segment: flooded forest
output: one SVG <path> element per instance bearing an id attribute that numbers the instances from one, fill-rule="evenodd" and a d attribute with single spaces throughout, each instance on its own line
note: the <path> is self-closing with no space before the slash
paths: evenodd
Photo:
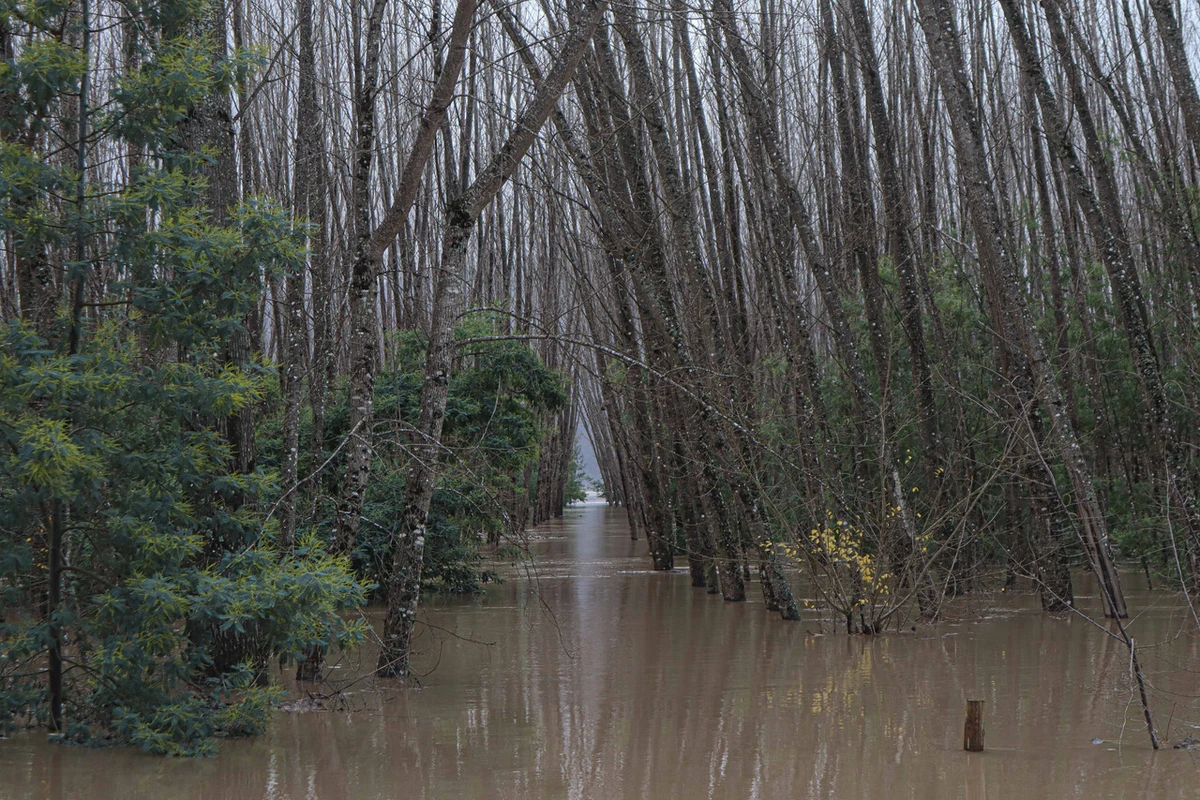
<path id="1" fill-rule="evenodd" d="M 1192 0 L 57 0 L 0 0 L 0 798 L 378 798 L 1189 797 L 1200 772 L 1200 20 Z"/>

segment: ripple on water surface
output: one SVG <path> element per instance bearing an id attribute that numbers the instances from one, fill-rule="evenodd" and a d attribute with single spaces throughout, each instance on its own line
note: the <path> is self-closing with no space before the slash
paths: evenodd
<path id="1" fill-rule="evenodd" d="M 790 624 L 765 613 L 757 597 L 736 606 L 692 587 L 686 571 L 650 573 L 644 542 L 630 542 L 622 510 L 587 504 L 533 536 L 534 563 L 506 569 L 507 580 L 479 599 L 431 602 L 419 647 L 423 689 L 394 690 L 367 678 L 331 710 L 279 714 L 267 736 L 224 743 L 216 760 L 166 760 L 127 750 L 96 751 L 55 747 L 31 735 L 0 742 L 0 799 L 311 800 L 600 798 L 925 798 L 1196 797 L 1200 768 L 1191 752 L 1149 751 L 1128 686 L 1128 651 L 1081 619 L 1045 618 L 1028 595 L 964 600 L 955 620 L 911 633 L 849 638 L 814 619 Z M 1144 611 L 1131 625 L 1141 644 L 1170 641 L 1143 656 L 1155 685 L 1160 729 L 1172 719 L 1171 741 L 1195 732 L 1198 648 L 1174 599 L 1131 591 L 1131 605 Z M 986 700 L 987 753 L 961 752 L 963 699 Z M 365 651 L 341 657 L 336 680 L 346 681 L 375 662 Z"/>

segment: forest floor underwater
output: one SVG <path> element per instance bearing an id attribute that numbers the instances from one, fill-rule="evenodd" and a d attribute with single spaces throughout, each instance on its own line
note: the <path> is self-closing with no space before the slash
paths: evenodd
<path id="1" fill-rule="evenodd" d="M 164 759 L 129 749 L 66 748 L 29 733 L 0 743 L 0 800 L 155 798 L 163 800 L 344 800 L 474 798 L 927 798 L 1196 797 L 1200 770 L 1198 753 L 1169 746 L 1200 734 L 1200 646 L 1179 596 L 1130 584 L 1131 629 L 1157 699 L 1153 709 L 1165 749 L 1151 751 L 1130 679 L 1128 650 L 1081 616 L 1045 616 L 1035 595 L 1016 592 L 956 598 L 938 624 L 874 636 L 847 636 L 810 608 L 799 623 L 765 613 L 756 590 L 747 603 L 730 604 L 691 586 L 685 568 L 662 574 L 649 571 L 644 542 L 630 541 L 624 511 L 590 501 L 534 532 L 531 558 L 475 599 L 436 598 L 426 608 L 419 647 L 420 688 L 399 688 L 365 676 L 376 659 L 369 647 L 331 658 L 331 698 L 291 685 L 292 698 L 262 737 L 225 741 L 216 759 Z M 964 700 L 985 701 L 986 751 L 962 752 Z M 1100 616 L 1099 601 L 1081 576 L 1080 608 Z"/>

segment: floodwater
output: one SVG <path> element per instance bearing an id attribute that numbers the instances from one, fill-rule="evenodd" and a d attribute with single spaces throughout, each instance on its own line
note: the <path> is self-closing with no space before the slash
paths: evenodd
<path id="1" fill-rule="evenodd" d="M 216 760 L 161 759 L 125 749 L 93 750 L 54 747 L 35 734 L 0 742 L 0 799 L 294 800 L 620 798 L 1200 798 L 1200 751 L 1148 748 L 1140 707 L 1130 689 L 1127 651 L 1084 619 L 1044 617 L 1032 596 L 1007 594 L 964 601 L 950 609 L 951 620 L 913 632 L 847 637 L 809 612 L 805 622 L 788 623 L 764 612 L 760 596 L 736 606 L 690 586 L 686 572 L 651 574 L 643 543 L 630 543 L 621 510 L 586 504 L 538 533 L 535 567 L 473 600 L 435 602 L 427 611 L 418 667 L 426 674 L 419 689 L 397 690 L 368 679 L 351 684 L 355 672 L 375 661 L 370 651 L 344 657 L 334 679 L 349 688 L 335 710 L 279 714 L 266 736 L 224 743 Z M 1200 651 L 1190 616 L 1174 597 L 1133 589 L 1131 632 L 1141 643 L 1160 732 L 1173 743 L 1200 732 Z M 972 755 L 961 751 L 963 707 L 966 698 L 986 700 L 987 752 Z"/>

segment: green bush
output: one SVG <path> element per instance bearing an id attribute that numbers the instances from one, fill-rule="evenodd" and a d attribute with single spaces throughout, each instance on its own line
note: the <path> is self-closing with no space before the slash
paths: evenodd
<path id="1" fill-rule="evenodd" d="M 544 366 L 535 352 L 523 342 L 495 337 L 494 320 L 483 317 L 466 320 L 456 333 L 460 340 L 488 339 L 463 346 L 451 377 L 443 439 L 447 453 L 430 508 L 422 578 L 427 589 L 455 593 L 475 593 L 496 576 L 484 567 L 480 545 L 516 531 L 521 523 L 525 498 L 524 471 L 536 465 L 546 417 L 568 401 L 562 376 Z M 391 366 L 378 376 L 375 387 L 375 420 L 378 445 L 364 506 L 363 519 L 352 556 L 357 573 L 383 591 L 391 565 L 394 524 L 401 517 L 408 463 L 407 438 L 418 417 L 426 343 L 420 333 L 408 331 L 396 335 Z M 324 450 L 316 457 L 308 453 L 300 465 L 304 475 L 333 458 L 313 483 L 318 529 L 331 536 L 334 525 L 335 502 L 344 470 L 343 452 L 334 457 L 337 445 L 349 431 L 348 393 L 342 384 L 332 393 L 333 403 L 327 411 Z M 271 466 L 280 451 L 281 419 L 279 415 L 265 419 L 258 429 L 264 464 Z M 301 440 L 307 441 L 311 431 L 311 417 L 302 418 Z"/>
<path id="2" fill-rule="evenodd" d="M 182 34 L 205 6 L 192 1 L 143 4 L 131 10 L 142 24 L 137 65 L 100 91 L 91 115 L 94 153 L 139 151 L 138 163 L 115 183 L 89 183 L 82 203 L 72 202 L 80 179 L 57 148 L 75 135 L 54 108 L 74 102 L 86 61 L 56 26 L 67 17 L 61 4 L 34 1 L 4 8 L 5 26 L 20 25 L 26 40 L 15 59 L 0 65 L 0 92 L 8 106 L 0 116 L 0 229 L 14 243 L 16 259 L 59 259 L 69 282 L 116 276 L 105 291 L 119 302 L 0 327 L 0 728 L 48 720 L 47 652 L 61 631 L 65 737 L 83 743 L 130 743 L 160 754 L 209 754 L 219 737 L 260 732 L 279 691 L 264 683 L 269 661 L 361 639 L 363 624 L 342 619 L 365 600 L 366 587 L 354 578 L 348 559 L 331 556 L 311 534 L 289 553 L 279 549 L 266 500 L 278 493 L 271 471 L 235 472 L 225 431 L 227 418 L 261 402 L 275 376 L 264 364 L 230 364 L 229 345 L 261 295 L 261 278 L 303 260 L 302 240 L 285 210 L 263 200 L 249 199 L 217 222 L 205 210 L 203 181 L 196 168 L 210 157 L 177 145 L 180 124 L 193 106 L 230 82 L 244 61 L 214 65 L 195 39 Z M 51 619 L 47 613 L 52 531 L 61 531 L 62 597 Z"/>

